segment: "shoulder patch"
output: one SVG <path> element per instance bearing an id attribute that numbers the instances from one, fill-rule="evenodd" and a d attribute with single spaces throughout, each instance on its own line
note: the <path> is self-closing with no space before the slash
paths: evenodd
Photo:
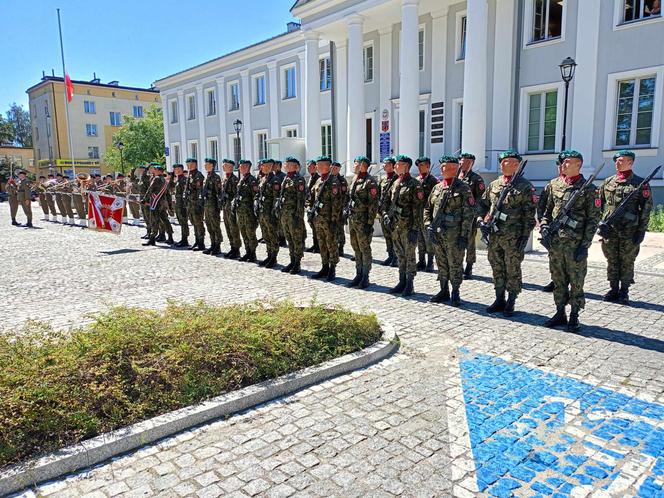
<path id="1" fill-rule="evenodd" d="M 378 194 L 378 190 L 376 186 L 372 186 L 369 191 L 370 195 L 373 197 L 374 197 Z"/>
<path id="2" fill-rule="evenodd" d="M 650 187 L 647 185 L 645 185 L 642 190 L 642 194 L 644 198 L 648 199 L 649 198 L 651 194 Z"/>
<path id="3" fill-rule="evenodd" d="M 304 183 L 300 182 L 298 185 L 298 189 L 299 191 L 303 191 L 305 190 L 305 186 Z"/>
<path id="4" fill-rule="evenodd" d="M 475 200 L 473 196 L 471 194 L 468 199 L 468 205 L 473 206 L 475 205 Z"/>
<path id="5" fill-rule="evenodd" d="M 341 187 L 342 192 L 346 192 L 347 191 L 347 187 L 346 184 L 342 184 Z"/>
<path id="6" fill-rule="evenodd" d="M 596 208 L 600 208 L 601 206 L 601 199 L 598 197 L 597 196 L 594 200 L 594 204 Z"/>
<path id="7" fill-rule="evenodd" d="M 331 190 L 333 195 L 337 195 L 339 190 L 337 185 L 335 184 L 333 184 Z"/>
<path id="8" fill-rule="evenodd" d="M 418 189 L 416 194 L 418 199 L 420 200 L 420 201 L 424 199 L 424 191 L 422 189 Z"/>
<path id="9" fill-rule="evenodd" d="M 254 192 L 258 192 L 258 185 L 255 183 L 252 184 L 252 189 Z"/>
<path id="10" fill-rule="evenodd" d="M 280 189 L 280 184 L 278 183 L 274 183 L 274 189 L 275 191 L 279 191 Z"/>
<path id="11" fill-rule="evenodd" d="M 480 191 L 484 191 L 486 187 L 485 186 L 484 182 L 482 181 L 480 181 L 478 185 Z"/>

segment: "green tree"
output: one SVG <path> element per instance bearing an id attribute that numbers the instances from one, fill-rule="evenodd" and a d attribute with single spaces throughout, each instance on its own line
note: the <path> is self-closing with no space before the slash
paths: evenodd
<path id="1" fill-rule="evenodd" d="M 114 135 L 113 140 L 113 145 L 108 148 L 102 158 L 105 163 L 116 171 L 121 171 L 123 165 L 125 172 L 143 163 L 154 161 L 164 162 L 164 147 L 165 149 L 163 126 L 163 119 L 161 110 L 154 105 L 147 112 L 144 118 L 136 118 L 127 115 L 123 117 L 124 123 Z M 119 143 L 123 143 L 122 156 L 122 165 L 120 150 L 115 146 Z"/>
<path id="2" fill-rule="evenodd" d="M 0 114 L 0 145 L 8 145 L 14 143 L 15 137 L 14 129 L 11 123 L 9 122 Z"/>
<path id="3" fill-rule="evenodd" d="M 13 128 L 14 136 L 14 142 L 20 146 L 29 148 L 33 146 L 32 135 L 32 130 L 29 112 L 23 109 L 23 107 L 14 102 L 6 113 L 7 120 Z"/>

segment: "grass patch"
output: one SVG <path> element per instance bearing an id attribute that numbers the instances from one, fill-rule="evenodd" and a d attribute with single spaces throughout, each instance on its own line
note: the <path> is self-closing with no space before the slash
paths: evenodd
<path id="1" fill-rule="evenodd" d="M 655 232 L 664 232 L 664 205 L 658 205 L 651 211 L 650 218 L 648 227 L 648 231 Z"/>
<path id="2" fill-rule="evenodd" d="M 184 305 L 170 302 L 163 312 L 119 306 L 101 315 L 90 325 L 70 331 L 57 331 L 44 324 L 32 322 L 12 336 L 0 334 L 0 467 L 11 464 L 231 391 L 329 360 L 366 347 L 376 342 L 381 334 L 376 316 L 359 314 L 342 309 L 329 310 L 317 304 L 301 309 L 290 303 L 256 304 L 216 307 L 204 304 Z"/>

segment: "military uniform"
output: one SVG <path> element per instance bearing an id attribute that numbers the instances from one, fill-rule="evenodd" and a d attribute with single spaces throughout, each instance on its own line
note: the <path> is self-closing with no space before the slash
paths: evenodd
<path id="1" fill-rule="evenodd" d="M 139 180 L 136 176 L 133 170 L 130 177 L 129 190 L 128 188 L 129 210 L 136 225 L 140 217 L 140 203 L 138 202 L 139 198 Z"/>
<path id="2" fill-rule="evenodd" d="M 50 179 L 44 184 L 45 200 L 48 205 L 48 208 L 50 213 L 49 220 L 53 221 L 57 221 L 57 214 L 55 202 L 55 196 L 54 191 L 55 181 L 54 179 Z"/>
<path id="3" fill-rule="evenodd" d="M 325 278 L 329 281 L 333 281 L 336 277 L 336 266 L 339 261 L 339 227 L 342 223 L 343 198 L 342 185 L 338 175 L 328 175 L 320 176 L 312 190 L 313 200 L 310 217 L 315 211 L 314 225 L 318 238 L 322 264 L 321 270 L 312 276 L 312 278 Z"/>
<path id="4" fill-rule="evenodd" d="M 187 177 L 183 174 L 175 176 L 175 187 L 174 191 L 175 201 L 175 213 L 181 229 L 181 240 L 175 245 L 178 247 L 187 247 L 189 243 L 188 241 L 189 233 L 189 226 L 187 208 L 186 187 L 187 189 Z"/>
<path id="5" fill-rule="evenodd" d="M 73 203 L 80 221 L 79 223 L 82 224 L 86 223 L 86 210 L 84 200 L 84 195 L 85 185 L 83 180 L 77 178 L 75 191 L 73 194 Z M 113 195 L 116 193 L 111 190 L 110 194 Z"/>
<path id="6" fill-rule="evenodd" d="M 68 223 L 74 225 L 74 214 L 72 205 L 73 203 L 73 187 L 74 181 L 66 180 L 59 185 L 59 190 L 61 194 L 61 200 L 64 213 L 68 219 Z M 64 216 L 63 218 L 63 223 L 65 223 Z"/>
<path id="7" fill-rule="evenodd" d="M 356 276 L 348 285 L 352 287 L 366 288 L 369 284 L 369 275 L 372 265 L 372 252 L 371 245 L 374 229 L 374 225 L 379 205 L 379 186 L 376 180 L 367 173 L 359 173 L 352 182 L 349 197 L 349 207 L 350 211 L 349 222 L 349 231 L 350 239 L 355 255 Z M 365 158 L 367 165 L 369 160 Z"/>
<path id="8" fill-rule="evenodd" d="M 172 236 L 173 232 L 168 216 L 167 210 L 168 206 L 167 194 L 169 179 L 170 178 L 155 174 L 149 184 L 146 193 L 142 199 L 143 204 L 149 209 L 150 215 L 150 220 L 149 224 L 150 230 L 148 242 L 143 245 L 155 245 L 156 238 L 161 227 L 163 227 L 168 235 L 167 244 L 174 244 Z M 152 167 L 157 167 L 153 163 Z"/>
<path id="9" fill-rule="evenodd" d="M 211 239 L 211 243 L 210 248 L 203 251 L 204 254 L 216 255 L 220 254 L 220 246 L 223 239 L 221 230 L 220 211 L 221 207 L 219 202 L 221 193 L 221 179 L 217 173 L 211 171 L 207 173 L 203 190 L 205 224 Z"/>
<path id="10" fill-rule="evenodd" d="M 340 190 L 341 190 L 343 206 L 347 205 L 349 200 L 349 189 L 347 179 L 341 174 L 336 175 L 336 176 L 340 185 Z M 345 234 L 344 223 L 339 223 L 337 226 L 337 236 L 339 247 L 339 255 L 343 255 L 346 238 Z"/>
<path id="11" fill-rule="evenodd" d="M 225 254 L 225 258 L 234 259 L 240 256 L 239 250 L 242 244 L 239 229 L 236 218 L 232 214 L 232 207 L 234 199 L 237 193 L 238 179 L 233 173 L 227 173 L 222 182 L 222 198 L 223 220 L 229 242 L 232 250 Z"/>
<path id="12" fill-rule="evenodd" d="M 418 237 L 418 270 L 422 270 L 433 271 L 433 259 L 434 249 L 432 244 L 427 235 L 423 224 Z M 438 183 L 437 177 L 429 173 L 425 176 L 420 175 L 416 178 L 420 183 L 424 192 L 424 197 L 425 201 L 429 198 L 430 194 Z M 425 255 L 427 256 L 427 260 L 425 262 Z"/>
<path id="13" fill-rule="evenodd" d="M 387 175 L 381 179 L 380 186 L 380 194 L 379 209 L 380 221 L 388 255 L 387 259 L 382 263 L 387 266 L 397 266 L 397 260 L 394 248 L 393 240 L 391 231 L 388 225 L 385 224 L 384 217 L 387 213 L 389 209 L 391 201 L 391 190 L 394 183 L 398 178 L 398 176 L 394 171 L 389 175 Z"/>
<path id="14" fill-rule="evenodd" d="M 194 243 L 190 248 L 196 251 L 199 250 L 201 251 L 205 249 L 205 230 L 203 218 L 204 216 L 204 207 L 203 190 L 206 177 L 197 169 L 193 171 L 189 171 L 186 182 L 186 192 L 187 212 L 194 231 L 195 239 Z"/>
<path id="15" fill-rule="evenodd" d="M 142 199 L 146 194 L 150 184 L 150 178 L 148 168 L 146 167 L 141 175 L 137 184 L 138 195 Z M 141 204 L 141 210 L 144 221 L 146 225 L 146 234 L 143 238 L 148 238 L 151 231 L 150 223 L 151 221 L 150 208 L 144 204 Z"/>
<path id="16" fill-rule="evenodd" d="M 32 227 L 32 219 L 31 196 L 31 188 L 32 182 L 28 178 L 24 178 L 18 180 L 16 195 L 18 203 L 21 207 L 27 219 L 26 227 Z"/>
<path id="17" fill-rule="evenodd" d="M 297 173 L 288 173 L 282 182 L 277 203 L 280 223 L 287 242 L 290 259 L 290 263 L 281 271 L 299 275 L 300 269 L 300 262 L 303 257 L 304 247 L 304 208 L 306 192 L 306 183 L 304 178 Z M 286 159 L 287 163 L 291 157 Z"/>
<path id="18" fill-rule="evenodd" d="M 245 254 L 239 259 L 241 261 L 256 262 L 256 248 L 258 244 L 256 236 L 257 225 L 258 223 L 254 211 L 254 200 L 256 195 L 258 195 L 258 183 L 255 177 L 248 173 L 238 181 L 237 192 L 233 204 L 233 211 L 245 248 Z"/>
<path id="19" fill-rule="evenodd" d="M 601 245 L 603 253 L 607 260 L 607 276 L 611 289 L 605 296 L 605 300 L 612 302 L 619 301 L 627 305 L 629 287 L 633 283 L 634 273 L 634 264 L 649 223 L 650 215 L 653 205 L 651 186 L 647 184 L 640 188 L 641 192 L 633 197 L 627 205 L 624 213 L 614 224 L 607 234 L 602 235 Z M 644 179 L 634 174 L 631 170 L 626 173 L 619 173 L 605 179 L 599 190 L 603 212 L 602 216 L 603 220 L 613 213 L 622 200 L 638 187 Z M 633 153 L 623 150 L 620 154 L 634 157 Z M 613 161 L 619 157 L 617 153 Z"/>
<path id="20" fill-rule="evenodd" d="M 316 171 L 309 178 L 307 183 L 306 192 L 306 203 L 305 208 L 310 209 L 313 204 L 314 200 L 313 195 L 313 188 L 320 176 Z M 313 244 L 309 251 L 314 252 L 319 252 L 319 243 L 316 231 L 315 226 L 311 225 L 313 241 Z"/>
<path id="21" fill-rule="evenodd" d="M 38 192 L 39 204 L 42 209 L 44 216 L 44 220 L 48 221 L 50 219 L 49 214 L 49 206 L 46 200 L 46 185 L 44 177 L 40 177 L 38 187 Z"/>
<path id="22" fill-rule="evenodd" d="M 19 203 L 18 201 L 17 194 L 18 186 L 12 178 L 11 182 L 7 182 L 6 189 L 7 191 L 10 210 L 10 214 L 12 222 L 12 225 L 17 226 L 21 225 L 16 221 L 16 217 L 18 210 Z"/>
<path id="23" fill-rule="evenodd" d="M 478 226 L 477 223 L 477 217 L 473 215 L 473 220 L 468 237 L 468 246 L 465 252 L 466 254 L 466 268 L 464 272 L 464 278 L 472 278 L 472 267 L 476 261 L 476 242 Z M 486 187 L 482 176 L 470 169 L 466 174 L 461 173 L 460 178 L 466 185 L 468 185 L 476 202 L 481 199 L 486 189 Z"/>
<path id="24" fill-rule="evenodd" d="M 274 205 L 281 188 L 281 183 L 278 177 L 274 172 L 271 171 L 265 175 L 260 176 L 259 181 L 258 192 L 254 200 L 256 209 L 255 209 L 261 229 L 262 237 L 266 243 L 267 253 L 267 258 L 260 263 L 260 266 L 264 266 L 269 268 L 273 267 L 276 263 L 279 250 L 279 235 L 278 230 L 279 222 L 274 213 Z"/>
<path id="25" fill-rule="evenodd" d="M 435 254 L 441 291 L 430 300 L 438 303 L 450 300 L 448 282 L 452 287 L 451 301 L 454 306 L 460 306 L 459 288 L 463 280 L 463 258 L 465 250 L 468 246 L 471 229 L 476 213 L 475 199 L 469 186 L 461 180 L 454 178 L 450 180 L 443 180 L 435 186 L 431 194 L 426 200 L 423 215 L 423 220 L 427 237 L 432 244 Z M 445 196 L 449 197 L 441 213 L 442 201 Z"/>

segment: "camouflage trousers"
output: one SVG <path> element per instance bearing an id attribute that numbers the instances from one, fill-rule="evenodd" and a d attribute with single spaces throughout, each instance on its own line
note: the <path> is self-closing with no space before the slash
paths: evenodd
<path id="1" fill-rule="evenodd" d="M 55 198 L 54 194 L 50 193 L 46 193 L 45 196 L 46 203 L 48 204 L 48 208 L 50 212 L 50 214 L 56 216 L 57 214 L 55 203 Z"/>
<path id="2" fill-rule="evenodd" d="M 438 236 L 438 242 L 433 245 L 434 252 L 438 269 L 438 279 L 441 281 L 449 281 L 453 287 L 459 287 L 463 280 L 463 264 L 464 250 L 458 248 L 457 241 L 460 235 L 460 230 L 451 229 Z"/>
<path id="3" fill-rule="evenodd" d="M 497 289 L 505 289 L 509 292 L 519 294 L 522 289 L 522 277 L 521 264 L 524 258 L 524 252 L 520 251 L 516 249 L 519 236 L 515 234 L 495 234 L 491 236 L 488 247 L 488 259 L 492 268 L 494 287 Z"/>
<path id="4" fill-rule="evenodd" d="M 608 240 L 602 240 L 601 245 L 603 253 L 607 260 L 607 278 L 609 282 L 619 282 L 623 284 L 629 285 L 633 282 L 634 274 L 634 264 L 640 250 L 640 244 L 633 244 L 631 236 L 628 238 L 620 238 L 616 237 Z"/>
<path id="5" fill-rule="evenodd" d="M 587 258 L 580 262 L 576 262 L 574 257 L 578 246 L 578 242 L 560 239 L 560 237 L 555 237 L 551 244 L 551 248 L 549 252 L 549 266 L 552 279 L 554 283 L 554 301 L 557 307 L 562 307 L 570 304 L 572 308 L 581 309 L 585 307 L 584 284 L 587 271 Z"/>
<path id="6" fill-rule="evenodd" d="M 279 250 L 279 221 L 270 213 L 261 213 L 259 217 L 259 221 L 262 237 L 265 241 L 267 250 L 269 254 L 277 254 Z"/>
<path id="7" fill-rule="evenodd" d="M 220 245 L 223 239 L 221 228 L 220 213 L 219 209 L 214 205 L 206 205 L 204 209 L 204 219 L 207 231 L 210 236 L 212 246 Z"/>
<path id="8" fill-rule="evenodd" d="M 232 249 L 239 249 L 242 245 L 240 233 L 236 219 L 232 216 L 230 204 L 223 207 L 223 221 L 229 242 Z"/>
<path id="9" fill-rule="evenodd" d="M 145 205 L 146 204 L 141 204 L 141 210 L 148 234 L 151 232 L 151 216 L 150 207 Z"/>
<path id="10" fill-rule="evenodd" d="M 77 213 L 78 219 L 86 219 L 86 211 L 85 207 L 84 200 L 81 194 L 73 194 L 73 203 Z"/>
<path id="11" fill-rule="evenodd" d="M 305 225 L 302 213 L 285 211 L 281 213 L 281 227 L 287 242 L 290 257 L 293 259 L 300 259 L 303 257 L 304 247 L 304 241 L 306 237 Z"/>
<path id="12" fill-rule="evenodd" d="M 386 249 L 388 253 L 394 252 L 394 245 L 391 230 L 388 229 L 383 220 L 382 216 L 380 216 L 380 221 L 381 227 L 385 241 L 386 245 Z"/>
<path id="13" fill-rule="evenodd" d="M 238 209 L 236 217 L 238 226 L 246 251 L 251 252 L 255 251 L 258 244 L 256 236 L 257 222 L 254 214 L 251 208 L 247 209 Z"/>
<path id="14" fill-rule="evenodd" d="M 346 236 L 345 232 L 344 225 L 343 223 L 338 223 L 337 226 L 337 231 L 336 229 L 338 244 L 341 249 L 345 244 L 346 242 Z"/>
<path id="15" fill-rule="evenodd" d="M 46 200 L 46 194 L 44 193 L 39 193 L 39 203 L 44 215 L 49 215 L 49 208 L 48 204 Z"/>
<path id="16" fill-rule="evenodd" d="M 317 216 L 314 222 L 319 244 L 322 263 L 324 265 L 328 264 L 336 266 L 339 261 L 339 237 L 338 224 L 334 224 L 325 219 L 320 216 Z"/>
<path id="17" fill-rule="evenodd" d="M 184 240 L 184 238 L 188 238 L 189 234 L 189 226 L 186 206 L 183 205 L 181 206 L 176 206 L 175 211 L 177 219 L 181 229 L 181 236 Z"/>
<path id="18" fill-rule="evenodd" d="M 421 260 L 425 254 L 435 254 L 434 248 L 428 237 L 427 233 L 425 228 L 423 227 L 420 231 L 418 235 L 418 240 L 417 244 L 418 248 L 418 254 Z"/>
<path id="19" fill-rule="evenodd" d="M 398 265 L 400 273 L 404 272 L 408 277 L 413 277 L 417 274 L 416 255 L 417 243 L 411 243 L 408 238 L 409 228 L 397 226 L 392 232 L 392 238 L 396 255 L 398 259 Z"/>
<path id="20" fill-rule="evenodd" d="M 368 225 L 364 222 L 367 220 L 356 220 L 352 218 L 349 222 L 349 230 L 350 240 L 355 256 L 355 264 L 357 270 L 362 270 L 369 272 L 372 266 L 372 252 L 371 243 L 373 236 L 373 224 L 371 224 L 371 230 L 369 234 L 365 233 L 365 229 Z"/>
<path id="21" fill-rule="evenodd" d="M 140 207 L 135 198 L 134 199 L 132 195 L 128 201 L 129 209 L 131 213 L 133 219 L 139 219 L 140 217 Z"/>
<path id="22" fill-rule="evenodd" d="M 476 219 L 472 224 L 468 238 L 468 246 L 465 252 L 466 254 L 466 263 L 473 265 L 476 261 L 476 242 L 478 227 Z"/>
<path id="23" fill-rule="evenodd" d="M 148 210 L 150 220 L 149 225 L 149 233 L 150 237 L 155 238 L 162 230 L 171 237 L 173 232 L 168 216 L 167 210 L 159 205 L 153 212 L 149 206 L 145 206 Z"/>
<path id="24" fill-rule="evenodd" d="M 188 213 L 189 219 L 193 227 L 195 239 L 197 240 L 204 240 L 205 236 L 204 217 L 204 209 L 202 210 L 196 205 L 188 205 Z"/>
<path id="25" fill-rule="evenodd" d="M 317 247 L 319 246 L 319 244 L 317 232 L 315 227 L 315 223 L 312 225 L 310 225 L 312 231 L 313 245 Z M 306 230 L 305 228 L 305 232 L 306 234 Z"/>

